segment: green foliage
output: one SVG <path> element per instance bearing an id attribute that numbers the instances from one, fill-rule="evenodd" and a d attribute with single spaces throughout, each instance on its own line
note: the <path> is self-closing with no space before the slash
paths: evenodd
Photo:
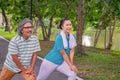
<path id="1" fill-rule="evenodd" d="M 63 18 L 67 17 L 71 19 L 73 23 L 73 26 L 76 27 L 76 22 L 77 18 L 76 20 L 77 16 L 76 17 L 77 13 L 77 9 L 76 11 L 77 7 L 77 4 L 78 0 L 70 1 L 72 0 L 68 0 L 64 1 L 62 0 L 58 0 L 52 1 L 54 0 L 48 0 L 40 1 L 34 0 L 33 3 L 33 9 L 34 7 L 33 13 L 34 17 L 38 17 L 38 15 L 42 15 L 41 16 L 43 19 L 46 18 L 49 20 L 51 16 L 53 16 L 55 20 L 54 19 L 55 22 L 54 23 L 58 23 L 56 24 L 57 26 L 59 21 Z"/>
<path id="2" fill-rule="evenodd" d="M 89 22 L 91 24 L 87 27 L 91 27 L 98 28 L 99 30 L 101 23 L 105 24 L 103 25 L 102 26 L 104 30 L 105 28 L 111 26 L 111 19 L 114 20 L 114 18 L 112 17 L 117 16 L 119 20 L 120 7 L 119 4 L 120 4 L 119 0 L 113 0 L 115 1 L 111 0 L 84 0 L 86 1 L 85 6 L 85 12 L 86 24 L 87 26 Z"/>
<path id="3" fill-rule="evenodd" d="M 85 26 L 85 29 L 89 28 L 87 27 L 99 28 L 101 23 L 104 22 L 105 22 L 104 29 L 110 25 L 110 17 L 118 16 L 117 17 L 119 20 L 120 18 L 120 4 L 119 0 L 89 0 L 85 0 L 84 3 L 85 6 L 84 7 Z M 47 19 L 49 20 L 52 15 L 55 19 L 59 21 L 57 18 L 62 18 L 67 17 L 71 19 L 73 23 L 74 30 L 76 30 L 77 24 L 77 16 L 78 16 L 77 12 L 77 8 L 79 4 L 78 5 L 78 0 L 54 0 L 56 1 L 50 0 L 33 0 L 32 7 L 33 18 L 39 17 L 38 14 L 40 14 L 43 19 Z M 0 0 L 1 6 L 4 6 L 4 10 L 6 10 L 7 14 L 12 14 L 12 21 L 13 25 L 16 25 L 21 19 L 25 18 L 29 18 L 30 14 L 30 1 L 28 0 Z M 106 22 L 104 21 L 103 16 L 107 16 L 107 20 Z"/>
<path id="4" fill-rule="evenodd" d="M 0 36 L 2 36 L 8 40 L 9 40 L 17 34 L 14 32 L 8 33 L 10 32 L 5 32 L 4 29 L 0 29 Z"/>

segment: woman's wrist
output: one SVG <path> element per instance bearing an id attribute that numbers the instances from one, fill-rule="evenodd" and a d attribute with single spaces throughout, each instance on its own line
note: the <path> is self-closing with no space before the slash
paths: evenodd
<path id="1" fill-rule="evenodd" d="M 75 65 L 71 64 L 70 67 L 73 67 Z"/>

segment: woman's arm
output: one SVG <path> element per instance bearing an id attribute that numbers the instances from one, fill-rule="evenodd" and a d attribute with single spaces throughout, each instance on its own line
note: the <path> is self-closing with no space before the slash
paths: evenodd
<path id="1" fill-rule="evenodd" d="M 64 50 L 61 50 L 60 52 L 62 55 L 66 63 L 70 66 L 72 66 L 72 65 L 71 61 L 70 61 L 68 56 Z"/>
<path id="2" fill-rule="evenodd" d="M 32 62 L 31 67 L 33 71 L 36 63 L 37 57 L 37 52 L 34 52 L 32 56 Z"/>
<path id="3" fill-rule="evenodd" d="M 73 65 L 74 57 L 74 49 L 75 48 L 71 49 L 70 54 L 70 60 Z"/>
<path id="4" fill-rule="evenodd" d="M 69 58 L 64 50 L 61 50 L 60 52 L 62 55 L 65 61 L 69 66 L 71 70 L 77 73 L 78 71 L 76 67 L 72 64 Z"/>

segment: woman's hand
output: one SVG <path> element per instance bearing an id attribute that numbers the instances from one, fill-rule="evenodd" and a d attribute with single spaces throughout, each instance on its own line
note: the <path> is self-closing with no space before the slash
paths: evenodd
<path id="1" fill-rule="evenodd" d="M 75 65 L 71 65 L 70 67 L 72 71 L 75 71 L 73 72 L 78 73 L 78 70 Z"/>

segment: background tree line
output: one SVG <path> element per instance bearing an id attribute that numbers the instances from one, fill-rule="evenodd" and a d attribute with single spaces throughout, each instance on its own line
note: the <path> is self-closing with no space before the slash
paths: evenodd
<path id="1" fill-rule="evenodd" d="M 68 18 L 72 20 L 73 27 L 74 29 L 72 30 L 76 31 L 77 41 L 78 47 L 77 45 L 76 52 L 77 53 L 81 55 L 85 54 L 85 51 L 83 50 L 82 41 L 82 36 L 84 32 L 87 28 L 92 28 L 96 30 L 94 41 L 94 47 L 96 47 L 100 35 L 103 30 L 104 32 L 104 49 L 107 50 L 111 50 L 112 44 L 112 38 L 116 27 L 119 27 L 120 13 L 120 0 L 32 0 L 32 20 L 34 24 L 34 34 L 39 35 L 38 30 L 41 26 L 42 30 L 43 40 L 50 40 L 51 32 L 51 31 L 54 26 L 58 27 L 59 23 L 59 21 L 63 18 Z M 28 18 L 30 18 L 30 0 L 0 0 L 0 12 L 3 15 L 5 23 L 5 31 L 9 31 L 10 33 L 11 29 L 10 26 L 11 26 L 12 26 L 12 30 L 14 30 L 16 31 L 17 26 L 20 20 L 27 17 Z M 106 38 L 106 29 L 108 29 L 109 27 L 109 40 L 107 43 Z M 13 23 L 10 25 L 9 24 L 9 20 Z M 47 20 L 49 24 L 46 25 L 46 20 Z"/>

